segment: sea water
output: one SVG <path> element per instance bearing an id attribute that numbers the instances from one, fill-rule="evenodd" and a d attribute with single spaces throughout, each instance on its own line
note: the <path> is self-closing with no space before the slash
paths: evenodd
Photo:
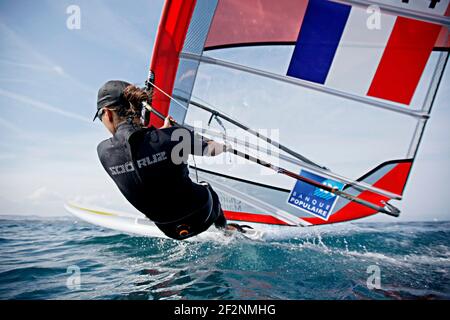
<path id="1" fill-rule="evenodd" d="M 4 218 L 0 218 L 0 299 L 450 299 L 450 222 L 348 223 L 331 226 L 296 229 L 291 228 L 264 241 L 252 241 L 238 236 L 214 241 L 184 242 L 123 234 L 91 225 L 70 217 L 54 219 L 28 218 Z"/>

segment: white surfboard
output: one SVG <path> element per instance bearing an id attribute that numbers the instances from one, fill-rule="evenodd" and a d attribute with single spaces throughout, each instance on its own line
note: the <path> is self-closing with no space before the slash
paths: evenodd
<path id="1" fill-rule="evenodd" d="M 67 211 L 78 218 L 89 223 L 121 232 L 150 237 L 168 238 L 156 225 L 143 215 L 120 212 L 115 211 L 98 207 L 92 207 L 88 208 L 82 205 L 71 203 L 66 203 L 64 206 Z M 226 237 L 223 232 L 213 227 L 212 227 L 200 235 L 187 239 L 191 241 L 214 240 Z M 260 240 L 264 237 L 264 232 L 257 229 L 257 226 L 251 226 L 256 229 L 250 229 L 244 234 L 239 234 L 253 240 Z"/>

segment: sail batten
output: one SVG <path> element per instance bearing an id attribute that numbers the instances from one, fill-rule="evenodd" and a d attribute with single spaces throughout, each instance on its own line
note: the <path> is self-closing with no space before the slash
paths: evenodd
<path id="1" fill-rule="evenodd" d="M 333 0 L 331 1 L 339 2 L 366 8 L 370 6 L 377 6 L 382 11 L 394 15 L 398 15 L 431 23 L 439 24 L 446 27 L 450 27 L 450 19 L 448 16 L 444 15 L 448 7 L 448 1 L 441 1 L 437 1 L 433 8 L 432 1 L 427 2 L 416 1 L 416 4 L 406 2 L 402 1 L 397 1 L 396 5 L 391 5 L 396 2 L 387 3 L 390 1 L 376 0 Z M 407 9 L 411 4 L 415 6 L 411 9 Z M 435 8 L 437 4 L 439 8 Z"/>

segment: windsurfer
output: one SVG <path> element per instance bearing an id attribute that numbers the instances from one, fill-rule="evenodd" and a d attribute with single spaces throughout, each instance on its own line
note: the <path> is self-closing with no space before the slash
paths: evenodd
<path id="1" fill-rule="evenodd" d="M 190 180 L 187 162 L 188 155 L 213 156 L 220 154 L 225 150 L 224 145 L 214 141 L 200 138 L 186 128 L 172 126 L 172 119 L 167 117 L 162 128 L 146 127 L 142 124 L 142 114 L 143 102 L 150 103 L 150 96 L 148 92 L 126 82 L 113 80 L 107 82 L 98 90 L 97 109 L 94 119 L 99 118 L 113 136 L 99 144 L 97 149 L 100 162 L 128 201 L 157 225 L 169 237 L 180 240 L 194 236 L 208 229 L 213 224 L 219 229 L 245 231 L 242 226 L 235 224 L 227 224 L 218 196 L 208 183 L 203 182 L 198 184 Z"/>

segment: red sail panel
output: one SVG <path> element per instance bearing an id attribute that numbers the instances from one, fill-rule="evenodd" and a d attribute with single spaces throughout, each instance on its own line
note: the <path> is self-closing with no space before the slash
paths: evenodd
<path id="1" fill-rule="evenodd" d="M 169 95 L 172 95 L 173 88 L 179 61 L 179 55 L 182 49 L 196 2 L 195 0 L 167 0 L 164 7 L 155 43 L 150 69 L 154 72 L 155 78 L 155 85 L 161 89 Z M 154 90 L 152 106 L 162 114 L 167 115 L 170 103 L 170 99 L 159 90 Z M 150 125 L 158 127 L 162 125 L 163 121 L 156 116 L 152 114 L 150 120 Z"/>
<path id="2" fill-rule="evenodd" d="M 399 194 L 402 194 L 413 163 L 409 160 L 404 162 L 400 162 L 372 185 L 375 187 Z M 375 214 L 378 211 L 354 202 L 349 202 L 348 204 L 329 217 L 328 221 L 318 218 L 302 218 L 306 221 L 315 225 L 334 223 L 358 219 Z M 382 201 L 389 201 L 387 197 L 368 191 L 364 191 L 357 197 L 375 204 L 380 205 Z"/>
<path id="3" fill-rule="evenodd" d="M 409 105 L 411 101 L 432 50 L 436 42 L 441 26 L 425 22 L 402 17 L 398 17 L 370 87 L 368 91 L 367 95 Z"/>
<path id="4" fill-rule="evenodd" d="M 271 215 L 265 214 L 247 213 L 243 212 L 229 211 L 224 211 L 225 217 L 229 220 L 241 221 L 259 223 L 278 225 L 288 225 L 287 223 Z"/>
<path id="5" fill-rule="evenodd" d="M 219 1 L 218 5 L 205 46 L 206 49 L 253 44 L 268 44 L 276 42 L 286 42 L 295 43 L 303 18 L 309 0 L 296 1 L 288 0 L 262 0 L 255 2 L 251 1 L 233 0 L 227 0 L 225 1 Z"/>

